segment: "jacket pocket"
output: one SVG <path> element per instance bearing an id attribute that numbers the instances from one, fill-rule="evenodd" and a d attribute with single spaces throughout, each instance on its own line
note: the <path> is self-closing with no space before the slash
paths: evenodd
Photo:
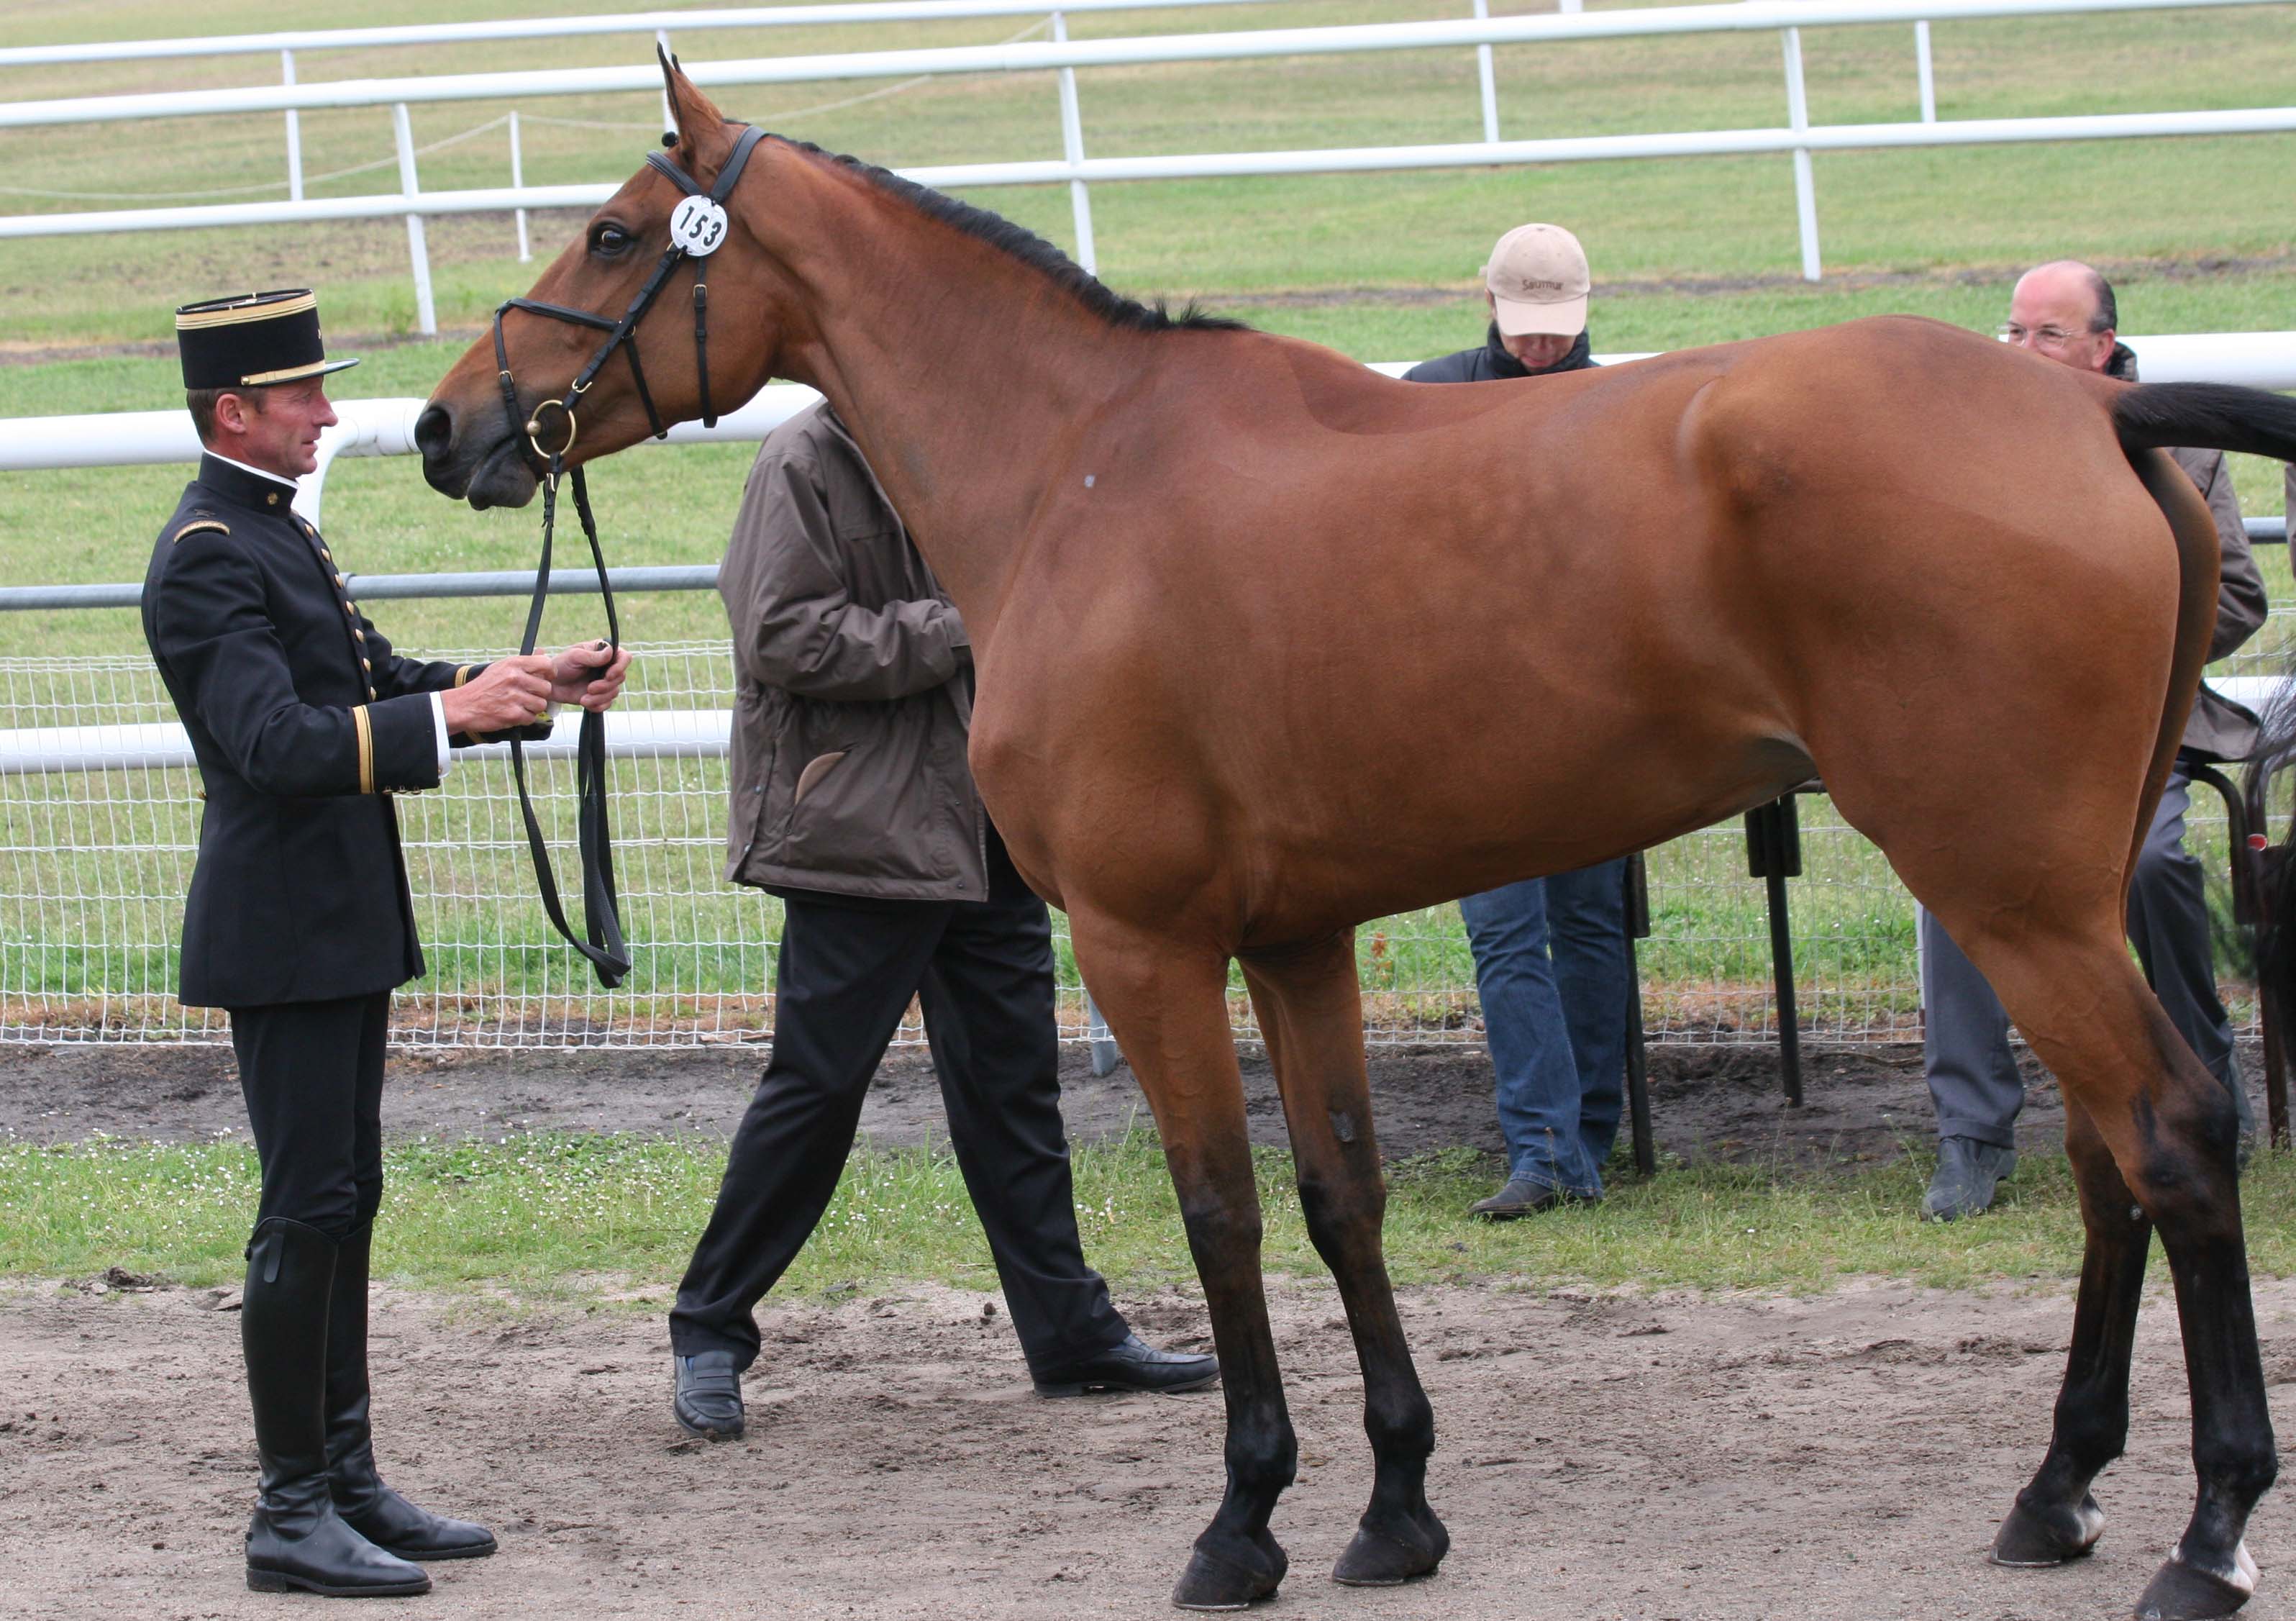
<path id="1" fill-rule="evenodd" d="M 798 778 L 792 799 L 793 807 L 802 804 L 807 796 L 830 771 L 847 757 L 849 751 L 840 749 L 819 755 L 808 761 Z"/>

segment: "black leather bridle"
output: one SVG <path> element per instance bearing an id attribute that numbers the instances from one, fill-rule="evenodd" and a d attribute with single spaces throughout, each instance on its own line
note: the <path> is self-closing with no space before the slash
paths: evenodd
<path id="1" fill-rule="evenodd" d="M 543 536 L 537 579 L 520 650 L 530 655 L 537 646 L 551 577 L 557 490 L 578 429 L 575 408 L 619 348 L 627 355 L 638 396 L 656 439 L 668 433 L 648 390 L 633 333 L 679 265 L 690 259 L 695 267 L 693 298 L 701 419 L 706 428 L 718 423 L 708 373 L 707 259 L 723 242 L 728 225 L 724 205 L 765 131 L 745 125 L 714 185 L 705 189 L 664 152 L 649 152 L 645 161 L 676 185 L 687 199 L 672 216 L 671 243 L 620 319 L 525 298 L 510 298 L 494 312 L 493 339 L 506 417 L 513 433 L 520 432 L 520 413 L 503 330 L 504 315 L 514 309 L 600 330 L 609 334 L 562 399 L 545 399 L 523 422 L 524 437 L 543 467 Z M 583 712 L 577 756 L 578 842 L 583 871 L 586 939 L 576 935 L 566 920 L 544 836 L 529 793 L 522 743 L 514 734 L 510 745 L 529 847 L 545 909 L 557 931 L 591 962 L 602 983 L 611 990 L 627 977 L 632 960 L 621 929 L 606 803 L 604 719 L 600 712 Z M 581 466 L 570 468 L 574 503 L 595 568 L 608 624 L 610 655 L 619 647 L 618 616 Z M 554 448 L 545 450 L 538 438 L 554 407 L 564 416 L 565 434 Z"/>

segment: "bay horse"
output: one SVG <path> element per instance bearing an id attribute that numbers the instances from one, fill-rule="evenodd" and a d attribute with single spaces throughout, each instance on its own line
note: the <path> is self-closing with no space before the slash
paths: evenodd
<path id="1" fill-rule="evenodd" d="M 1334 1577 L 1379 1586 L 1434 1573 L 1449 1541 L 1423 1490 L 1435 1431 L 1383 1266 L 1382 1164 L 1371 1116 L 1352 928 L 1364 921 L 1651 846 L 1767 801 L 1814 776 L 1980 966 L 2061 1084 L 2087 1241 L 2054 1438 L 1993 1544 L 2003 1565 L 2047 1566 L 2088 1551 L 2103 1521 L 2089 1484 L 2125 1444 L 2131 1341 L 2153 1230 L 2175 1276 L 2193 1409 L 2197 1506 L 2138 1612 L 2178 1619 L 2229 1614 L 2254 1591 L 2243 1526 L 2277 1469 L 2247 1275 L 2230 1101 L 2170 1026 L 2122 942 L 2123 893 L 2198 683 L 2217 600 L 2218 541 L 2201 497 L 2159 447 L 2196 444 L 2296 457 L 2296 406 L 2250 390 L 2112 383 L 1931 321 L 1886 317 L 1521 383 L 1419 388 L 1316 346 L 1128 301 L 1015 226 L 856 161 L 733 125 L 665 59 L 678 171 L 643 167 L 542 275 L 531 296 L 613 325 L 664 254 L 674 212 L 737 163 L 722 244 L 706 263 L 716 323 L 698 341 L 677 300 L 627 333 L 651 392 L 580 327 L 506 305 L 502 356 L 482 340 L 440 382 L 415 430 L 430 484 L 478 507 L 526 503 L 545 470 L 528 425 L 583 376 L 577 464 L 709 409 L 696 350 L 727 401 L 782 376 L 820 389 L 849 427 L 971 630 L 978 678 L 970 761 L 1021 874 L 1069 917 L 1078 962 L 1153 1109 L 1214 1328 L 1226 1402 L 1226 1492 L 1172 1595 L 1185 1609 L 1236 1609 L 1275 1593 L 1288 1563 L 1268 1525 L 1297 1458 L 1262 1290 L 1259 1211 L 1225 989 L 1239 960 L 1278 1080 L 1308 1230 L 1335 1278 L 1363 1370 L 1374 1488 Z"/>

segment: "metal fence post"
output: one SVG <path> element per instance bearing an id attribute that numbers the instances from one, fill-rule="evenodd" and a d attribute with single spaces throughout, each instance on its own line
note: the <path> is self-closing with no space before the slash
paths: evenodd
<path id="1" fill-rule="evenodd" d="M 1820 263 L 1811 157 L 1807 147 L 1796 147 L 1792 152 L 1803 279 L 1814 283 L 1821 279 Z M 1799 28 L 1784 29 L 1784 49 L 1790 128 L 1799 132 L 1809 128 Z"/>
<path id="2" fill-rule="evenodd" d="M 1930 23 L 1926 20 L 1915 23 L 1916 58 L 1921 122 L 1931 125 L 1937 121 L 1933 64 Z"/>
<path id="3" fill-rule="evenodd" d="M 1087 987 L 1085 991 L 1085 1013 L 1091 1072 L 1096 1077 L 1105 1077 L 1125 1060 L 1119 1047 Z"/>
<path id="4" fill-rule="evenodd" d="M 425 336 L 436 335 L 437 325 L 423 220 L 419 213 L 409 212 L 406 218 L 416 297 L 418 330 Z M 401 102 L 394 104 L 393 115 L 402 193 L 412 199 L 419 190 L 408 105 Z"/>
<path id="5" fill-rule="evenodd" d="M 1487 43 L 1476 46 L 1485 142 L 1496 144 L 1500 138 L 1496 95 L 1493 48 Z M 1477 21 L 1488 21 L 1488 0 L 1474 0 L 1473 12 Z"/>
<path id="6" fill-rule="evenodd" d="M 285 112 L 290 200 L 299 202 L 304 198 L 302 156 L 299 137 L 299 112 L 291 108 Z M 290 50 L 282 50 L 283 86 L 292 86 L 297 83 L 293 53 Z"/>
<path id="7" fill-rule="evenodd" d="M 508 116 L 508 123 L 512 185 L 514 190 L 523 190 L 520 114 L 513 110 Z M 521 264 L 530 262 L 531 257 L 527 210 L 521 208 L 514 210 L 514 217 L 519 260 Z"/>
<path id="8" fill-rule="evenodd" d="M 1065 160 L 1071 164 L 1080 164 L 1085 157 L 1077 89 L 1073 68 L 1062 67 L 1057 72 Z M 1088 273 L 1096 275 L 1096 254 L 1087 185 L 1080 179 L 1071 179 L 1070 187 L 1078 261 Z M 1055 43 L 1066 43 L 1068 37 L 1063 13 L 1056 11 L 1051 16 L 1053 37 Z"/>

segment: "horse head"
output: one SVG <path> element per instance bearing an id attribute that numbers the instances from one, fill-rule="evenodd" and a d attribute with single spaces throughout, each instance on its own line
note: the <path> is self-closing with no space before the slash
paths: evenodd
<path id="1" fill-rule="evenodd" d="M 730 191 L 712 232 L 703 203 L 732 167 L 757 187 L 764 175 L 745 169 L 747 127 L 731 123 L 665 54 L 660 62 L 677 136 L 668 159 L 698 193 L 649 160 L 598 210 L 528 292 L 496 311 L 493 333 L 473 344 L 436 388 L 414 428 L 427 481 L 440 492 L 479 507 L 525 506 L 554 455 L 569 467 L 619 450 L 669 426 L 748 399 L 775 372 L 786 280 L 748 231 Z"/>

